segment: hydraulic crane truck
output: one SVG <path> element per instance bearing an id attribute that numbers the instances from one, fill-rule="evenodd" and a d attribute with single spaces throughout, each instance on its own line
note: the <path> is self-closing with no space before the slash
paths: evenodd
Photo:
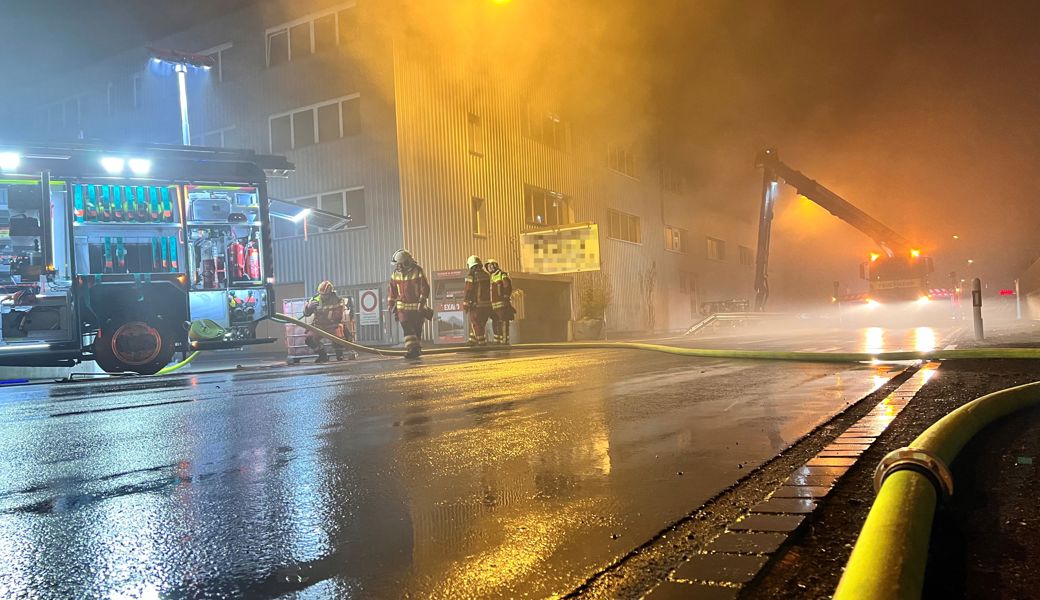
<path id="1" fill-rule="evenodd" d="M 273 340 L 256 338 L 257 323 L 273 314 L 270 219 L 274 202 L 267 197 L 267 176 L 286 175 L 295 168 L 283 158 L 236 150 L 158 145 L 137 146 L 84 144 L 0 144 L 0 366 L 69 366 L 92 359 L 108 372 L 156 373 L 179 351 L 239 347 Z M 188 323 L 203 319 L 217 323 L 219 334 L 202 339 L 189 337 Z"/>
<path id="2" fill-rule="evenodd" d="M 865 299 L 869 303 L 891 303 L 913 301 L 927 301 L 933 292 L 928 286 L 928 275 L 934 271 L 932 258 L 925 256 L 904 237 L 809 177 L 783 163 L 775 149 L 766 149 L 758 154 L 755 167 L 763 169 L 763 184 L 755 274 L 755 311 L 763 311 L 769 295 L 768 274 L 768 256 L 774 207 L 780 180 L 794 187 L 798 194 L 817 204 L 874 240 L 882 252 L 871 254 L 870 261 L 860 264 L 860 276 L 869 282 L 869 291 Z"/>

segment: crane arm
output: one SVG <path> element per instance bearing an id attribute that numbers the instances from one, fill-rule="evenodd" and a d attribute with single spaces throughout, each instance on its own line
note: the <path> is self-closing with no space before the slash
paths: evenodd
<path id="1" fill-rule="evenodd" d="M 772 221 L 778 184 L 782 180 L 796 189 L 798 193 L 854 227 L 875 241 L 890 258 L 898 254 L 904 255 L 913 251 L 910 242 L 904 237 L 809 177 L 781 162 L 776 149 L 766 149 L 756 157 L 756 167 L 763 169 L 763 194 L 760 214 L 755 286 L 756 295 L 755 310 L 764 310 L 768 294 L 768 256 Z"/>

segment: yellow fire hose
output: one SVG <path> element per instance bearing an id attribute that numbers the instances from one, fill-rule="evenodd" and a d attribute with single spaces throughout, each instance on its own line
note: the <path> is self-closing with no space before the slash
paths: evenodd
<path id="1" fill-rule="evenodd" d="M 183 360 L 177 363 L 168 365 L 154 374 L 159 375 L 165 375 L 176 371 L 186 366 L 194 360 L 199 355 L 201 351 L 194 351 Z"/>
<path id="2" fill-rule="evenodd" d="M 907 351 L 874 353 L 847 353 L 772 351 L 728 349 L 708 349 L 688 348 L 638 342 L 559 342 L 555 343 L 524 343 L 501 347 L 512 350 L 581 349 L 631 349 L 662 352 L 682 356 L 713 358 L 724 358 L 846 363 L 853 362 L 924 360 L 928 359 L 987 358 L 1013 358 L 1040 359 L 1040 348 L 994 348 L 932 351 L 928 352 Z M 272 317 L 276 322 L 290 323 L 323 336 L 335 343 L 356 351 L 384 356 L 405 356 L 405 351 L 374 348 L 351 342 L 290 316 L 278 313 Z M 424 349 L 423 355 L 440 355 L 464 352 L 486 352 L 488 347 L 453 346 Z"/>
<path id="3" fill-rule="evenodd" d="M 1023 409 L 1040 405 L 1040 381 L 991 393 L 962 406 L 939 420 L 915 439 L 910 446 L 890 453 L 879 465 L 875 477 L 876 498 L 851 554 L 834 596 L 835 600 L 872 600 L 917 599 L 922 594 L 931 528 L 936 504 L 941 495 L 953 494 L 953 483 L 948 466 L 967 442 L 983 428 L 1001 418 Z"/>

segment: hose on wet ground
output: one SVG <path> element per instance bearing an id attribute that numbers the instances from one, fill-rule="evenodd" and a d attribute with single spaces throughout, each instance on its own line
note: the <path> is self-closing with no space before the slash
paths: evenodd
<path id="1" fill-rule="evenodd" d="M 163 375 L 172 373 L 186 366 L 198 357 L 201 351 L 194 351 L 186 357 L 186 358 L 179 362 L 168 365 L 156 372 L 156 375 Z"/>
<path id="2" fill-rule="evenodd" d="M 937 502 L 944 496 L 953 493 L 953 480 L 948 466 L 968 441 L 982 429 L 995 421 L 1018 411 L 1040 405 L 1040 381 L 998 391 L 978 398 L 953 411 L 929 427 L 907 447 L 892 452 L 880 463 L 875 476 L 877 495 L 854 547 L 834 596 L 835 600 L 916 599 L 922 595 L 932 523 Z"/>
<path id="3" fill-rule="evenodd" d="M 877 353 L 849 352 L 820 352 L 690 348 L 640 342 L 589 342 L 522 343 L 505 346 L 455 346 L 424 349 L 423 355 L 440 355 L 471 352 L 483 353 L 489 350 L 565 350 L 588 349 L 629 349 L 659 352 L 689 357 L 720 358 L 846 363 L 857 362 L 971 358 L 1013 358 L 1040 359 L 1040 348 L 985 348 L 954 350 L 881 352 Z M 301 320 L 277 312 L 273 317 L 274 321 L 298 326 L 321 335 L 334 343 L 359 352 L 389 357 L 405 357 L 405 351 L 369 347 L 341 338 Z"/>

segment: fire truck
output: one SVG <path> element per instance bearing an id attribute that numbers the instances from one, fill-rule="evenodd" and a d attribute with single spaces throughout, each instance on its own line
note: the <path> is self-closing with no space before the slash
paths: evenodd
<path id="1" fill-rule="evenodd" d="M 70 366 L 93 359 L 105 371 L 153 374 L 170 362 L 175 353 L 202 349 L 233 348 L 275 340 L 256 338 L 257 322 L 272 315 L 274 303 L 270 237 L 271 204 L 267 194 L 267 176 L 285 176 L 295 168 L 283 158 L 244 151 L 176 146 L 27 145 L 0 144 L 0 366 Z M 189 336 L 190 324 L 204 319 L 216 324 L 217 337 Z"/>
<path id="2" fill-rule="evenodd" d="M 945 290 L 934 290 L 929 287 L 928 277 L 934 270 L 933 261 L 905 238 L 814 180 L 783 163 L 775 149 L 766 149 L 758 154 L 755 167 L 763 169 L 763 186 L 756 260 L 755 287 L 755 310 L 763 311 L 769 294 L 768 277 L 768 256 L 774 207 L 781 181 L 795 188 L 798 194 L 817 204 L 871 238 L 878 246 L 879 252 L 871 253 L 870 260 L 860 264 L 860 277 L 868 281 L 869 291 L 856 297 L 868 303 L 926 302 L 934 296 L 944 295 Z"/>

